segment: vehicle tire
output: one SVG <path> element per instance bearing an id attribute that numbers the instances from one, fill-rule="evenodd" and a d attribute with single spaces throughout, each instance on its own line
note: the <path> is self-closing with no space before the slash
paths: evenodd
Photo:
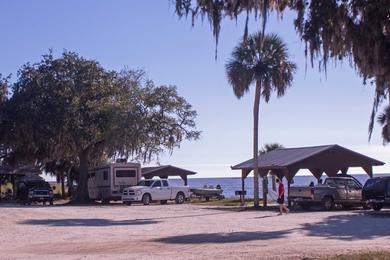
<path id="1" fill-rule="evenodd" d="M 142 201 L 144 205 L 149 205 L 151 201 L 151 196 L 148 194 L 144 194 L 142 198 Z"/>
<path id="2" fill-rule="evenodd" d="M 43 206 L 47 205 L 46 204 L 46 201 L 43 201 Z"/>
<path id="3" fill-rule="evenodd" d="M 166 205 L 167 204 L 167 200 L 161 200 L 160 203 L 162 205 Z"/>
<path id="4" fill-rule="evenodd" d="M 324 210 L 329 211 L 334 209 L 335 204 L 332 197 L 327 196 L 323 198 L 322 202 L 322 206 Z"/>
<path id="5" fill-rule="evenodd" d="M 365 202 L 364 203 L 363 201 L 362 206 L 364 210 L 368 210 L 371 209 L 371 205 L 369 203 Z"/>
<path id="6" fill-rule="evenodd" d="M 175 200 L 176 204 L 183 204 L 185 200 L 185 197 L 183 193 L 181 192 L 179 192 L 176 196 Z"/>
<path id="7" fill-rule="evenodd" d="M 383 205 L 380 203 L 374 203 L 372 206 L 373 210 L 376 211 L 380 211 L 382 209 Z"/>
<path id="8" fill-rule="evenodd" d="M 52 201 L 51 199 L 49 203 L 52 207 L 54 203 L 53 204 L 53 200 Z"/>
<path id="9" fill-rule="evenodd" d="M 132 202 L 128 201 L 122 203 L 125 204 L 127 206 L 131 206 L 132 204 Z"/>

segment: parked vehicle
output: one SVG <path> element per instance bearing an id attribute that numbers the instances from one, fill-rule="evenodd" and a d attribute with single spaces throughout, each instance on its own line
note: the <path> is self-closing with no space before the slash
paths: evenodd
<path id="1" fill-rule="evenodd" d="M 93 200 L 100 200 L 104 203 L 107 203 L 111 200 L 120 200 L 123 190 L 128 187 L 136 185 L 139 181 L 141 177 L 141 168 L 139 163 L 128 163 L 112 163 L 104 166 L 98 167 L 93 168 L 89 170 L 88 188 L 89 198 Z"/>
<path id="2" fill-rule="evenodd" d="M 215 188 L 212 186 L 207 187 L 207 185 L 206 185 L 202 188 L 191 188 L 190 190 L 192 194 L 192 196 L 198 198 L 202 199 L 203 198 L 207 200 L 205 201 L 209 201 L 210 198 L 215 198 L 220 199 L 218 200 L 224 199 L 223 191 L 219 185 Z"/>
<path id="3" fill-rule="evenodd" d="M 44 206 L 47 202 L 51 205 L 53 205 L 53 192 L 51 188 L 49 183 L 45 181 L 39 176 L 27 178 L 23 178 L 17 183 L 18 188 L 17 199 L 23 204 L 31 205 L 31 203 L 36 202 L 42 202 Z"/>
<path id="4" fill-rule="evenodd" d="M 324 184 L 320 184 L 316 186 L 296 187 L 291 187 L 290 190 L 289 199 L 295 204 L 299 205 L 303 208 L 307 209 L 314 205 L 321 205 L 324 210 L 332 210 L 336 204 L 339 204 L 346 208 L 357 206 L 361 206 L 365 207 L 367 206 L 362 199 L 362 185 L 355 178 L 345 175 L 342 177 L 330 177 L 325 180 Z"/>
<path id="5" fill-rule="evenodd" d="M 377 178 L 368 179 L 363 188 L 363 200 L 371 206 L 375 211 L 379 211 L 385 206 L 389 207 L 390 205 L 390 177 L 375 177 Z"/>
<path id="6" fill-rule="evenodd" d="M 145 205 L 149 205 L 151 201 L 160 201 L 161 204 L 166 204 L 168 200 L 174 200 L 178 204 L 182 204 L 190 196 L 189 187 L 187 186 L 171 186 L 168 180 L 164 179 L 145 179 L 147 180 L 142 180 L 135 186 L 123 189 L 122 200 L 124 204 L 130 205 L 134 202 L 141 202 Z"/>

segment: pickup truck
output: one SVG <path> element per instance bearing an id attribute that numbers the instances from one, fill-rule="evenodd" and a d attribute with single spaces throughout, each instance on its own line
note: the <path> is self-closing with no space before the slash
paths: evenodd
<path id="1" fill-rule="evenodd" d="M 384 206 L 390 207 L 390 177 L 378 177 L 376 178 L 368 179 L 363 188 L 363 200 L 369 205 L 376 211 L 380 211 Z"/>
<path id="2" fill-rule="evenodd" d="M 335 206 L 335 204 L 341 204 L 345 208 L 349 208 L 353 206 L 361 206 L 365 207 L 367 206 L 362 199 L 362 185 L 355 178 L 347 176 L 343 177 L 330 177 L 325 180 L 324 184 L 320 184 L 316 186 L 294 187 L 290 187 L 290 191 L 289 198 L 294 204 L 298 205 L 307 210 L 310 206 L 317 205 L 321 205 L 324 210 L 332 210 Z"/>
<path id="3" fill-rule="evenodd" d="M 147 179 L 146 180 L 142 180 L 135 186 L 129 187 L 124 189 L 122 195 L 122 200 L 125 205 L 130 205 L 134 202 L 141 202 L 145 205 L 149 205 L 151 201 L 160 201 L 161 204 L 166 204 L 168 200 L 174 200 L 178 204 L 182 204 L 186 199 L 190 197 L 189 186 L 181 186 L 179 187 L 171 186 L 167 179 Z"/>
<path id="4" fill-rule="evenodd" d="M 51 205 L 53 205 L 53 201 L 54 197 L 52 187 L 51 189 L 50 184 L 42 179 L 25 179 L 20 181 L 18 185 L 18 192 L 17 197 L 19 201 L 23 204 L 31 205 L 31 203 L 36 202 L 42 202 L 44 206 L 47 202 Z"/>

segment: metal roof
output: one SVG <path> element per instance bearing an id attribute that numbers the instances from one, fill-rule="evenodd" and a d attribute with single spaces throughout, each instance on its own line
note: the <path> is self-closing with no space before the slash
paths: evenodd
<path id="1" fill-rule="evenodd" d="M 337 151 L 337 158 L 344 161 L 344 158 L 358 160 L 365 164 L 374 165 L 383 165 L 384 163 L 356 152 L 350 150 L 341 146 L 335 144 L 333 145 L 328 145 L 308 147 L 288 148 L 282 148 L 276 149 L 267 153 L 259 155 L 259 161 L 258 168 L 281 168 L 288 167 L 301 162 L 307 161 L 307 159 L 313 158 L 326 157 L 320 155 L 332 151 Z M 231 167 L 233 170 L 240 169 L 253 169 L 253 159 L 251 159 Z M 320 158 L 322 163 L 324 163 L 325 159 L 331 159 L 329 158 Z M 332 161 L 328 161 L 329 164 L 333 163 Z"/>
<path id="2" fill-rule="evenodd" d="M 189 175 L 193 175 L 197 173 L 192 171 L 169 165 L 163 165 L 165 166 L 149 167 L 143 167 L 141 171 L 142 171 L 142 175 L 149 178 L 156 176 L 176 176 Z"/>

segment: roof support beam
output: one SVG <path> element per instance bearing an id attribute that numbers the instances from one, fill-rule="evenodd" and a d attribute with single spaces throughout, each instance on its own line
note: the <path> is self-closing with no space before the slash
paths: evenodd
<path id="1" fill-rule="evenodd" d="M 309 170 L 317 180 L 319 183 L 319 181 L 321 177 L 324 172 L 322 169 L 316 168 L 310 168 Z"/>
<path id="2" fill-rule="evenodd" d="M 362 166 L 362 167 L 366 173 L 371 177 L 369 178 L 373 178 L 373 167 L 371 166 Z"/>

